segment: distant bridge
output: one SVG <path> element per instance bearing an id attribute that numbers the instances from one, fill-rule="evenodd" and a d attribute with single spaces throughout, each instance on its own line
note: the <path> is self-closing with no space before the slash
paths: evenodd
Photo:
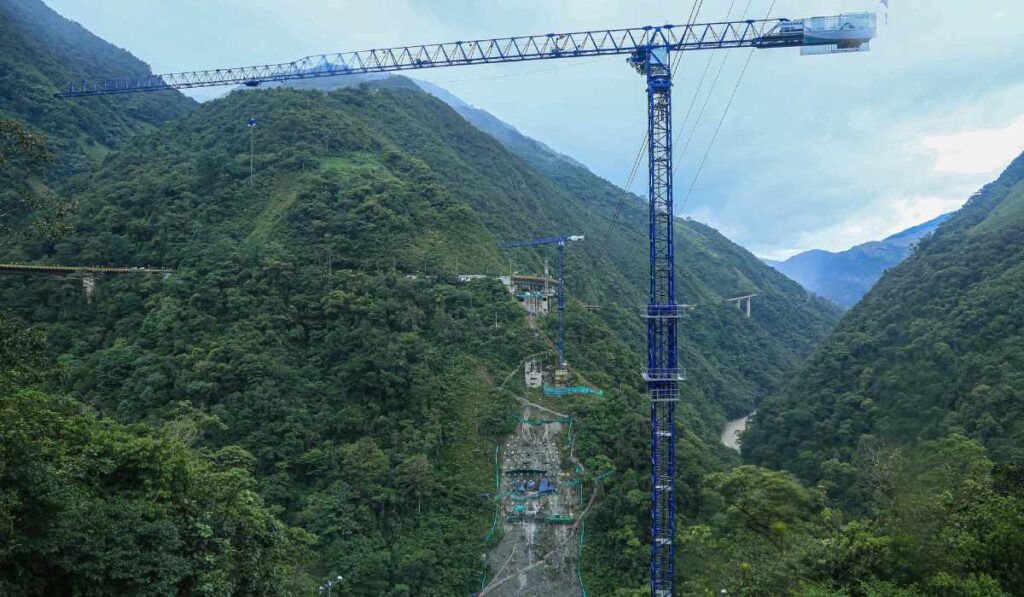
<path id="1" fill-rule="evenodd" d="M 173 273 L 174 269 L 162 268 L 138 267 L 79 266 L 17 263 L 0 263 L 0 272 L 33 273 L 72 274 L 78 273 L 109 274 L 152 273 Z"/>
<path id="2" fill-rule="evenodd" d="M 83 289 L 87 302 L 91 303 L 97 287 L 96 277 L 104 275 L 143 274 L 162 274 L 165 278 L 176 270 L 167 268 L 100 266 L 78 266 L 23 263 L 0 263 L 0 274 L 16 274 L 39 275 L 61 278 L 81 278 Z"/>
<path id="3" fill-rule="evenodd" d="M 745 307 L 747 319 L 751 317 L 751 308 L 752 298 L 759 296 L 758 294 L 747 295 L 724 299 L 727 302 L 731 302 L 737 305 L 737 307 L 742 311 Z"/>

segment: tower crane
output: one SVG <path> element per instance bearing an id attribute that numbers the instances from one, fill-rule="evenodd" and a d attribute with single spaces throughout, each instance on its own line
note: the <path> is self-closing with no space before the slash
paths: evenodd
<path id="1" fill-rule="evenodd" d="M 670 58 L 676 52 L 746 48 L 764 49 L 798 47 L 807 55 L 866 51 L 877 30 L 875 13 L 860 13 L 799 19 L 781 18 L 569 32 L 382 48 L 343 53 L 308 56 L 291 62 L 157 75 L 136 75 L 69 82 L 57 95 L 64 98 L 228 85 L 258 86 L 266 82 L 454 66 L 617 55 L 628 56 L 628 63 L 645 78 L 648 114 L 647 154 L 649 169 L 648 213 L 649 271 L 648 303 L 643 313 L 647 323 L 647 367 L 642 373 L 650 401 L 651 425 L 651 539 L 650 586 L 652 597 L 668 597 L 674 593 L 675 441 L 675 405 L 683 376 L 678 361 L 678 320 L 683 310 L 676 298 L 674 233 L 671 99 L 672 77 Z"/>
<path id="2" fill-rule="evenodd" d="M 557 254 L 556 277 L 558 281 L 557 294 L 557 306 L 558 332 L 556 344 L 557 356 L 556 378 L 564 375 L 567 368 L 565 357 L 564 330 L 564 311 L 565 303 L 563 271 L 564 267 L 564 250 L 567 243 L 572 242 L 583 241 L 585 237 L 581 235 L 572 235 L 511 242 L 503 244 L 505 248 L 520 248 L 551 245 L 557 245 Z"/>

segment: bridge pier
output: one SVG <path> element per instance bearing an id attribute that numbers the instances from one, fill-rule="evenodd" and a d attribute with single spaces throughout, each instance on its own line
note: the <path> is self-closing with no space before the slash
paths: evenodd
<path id="1" fill-rule="evenodd" d="M 87 304 L 91 304 L 94 295 L 97 289 L 97 284 L 96 277 L 91 273 L 86 273 L 82 278 L 82 285 Z"/>

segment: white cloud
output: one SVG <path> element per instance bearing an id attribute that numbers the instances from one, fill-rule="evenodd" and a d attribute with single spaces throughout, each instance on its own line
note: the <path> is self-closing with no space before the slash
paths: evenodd
<path id="1" fill-rule="evenodd" d="M 941 173 L 972 174 L 988 174 L 997 173 L 1024 150 L 1024 115 L 1009 124 L 999 128 L 981 128 L 950 134 L 924 137 L 921 142 L 923 147 L 934 154 L 933 171 Z"/>
<path id="2" fill-rule="evenodd" d="M 845 250 L 855 245 L 874 240 L 878 240 L 957 209 L 965 203 L 965 197 L 961 195 L 955 196 L 917 196 L 884 198 L 849 215 L 836 225 L 798 235 L 796 239 L 797 247 L 815 247 L 835 252 Z M 764 255 L 770 258 L 788 257 L 800 251 L 790 249 L 765 250 Z"/>

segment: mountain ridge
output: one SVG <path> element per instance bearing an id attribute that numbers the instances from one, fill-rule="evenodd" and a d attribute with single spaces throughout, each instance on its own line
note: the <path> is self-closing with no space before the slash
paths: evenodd
<path id="1" fill-rule="evenodd" d="M 1019 232 L 1024 229 L 1024 154 L 1013 161 L 1000 177 L 978 192 L 931 235 L 921 240 L 915 253 L 885 274 L 876 286 L 845 317 L 782 393 L 772 398 L 759 410 L 744 442 L 744 453 L 753 461 L 792 469 L 813 480 L 827 473 L 829 461 L 848 461 L 855 456 L 859 438 L 874 436 L 890 441 L 910 443 L 959 429 L 983 442 L 997 460 L 1020 460 L 1024 434 L 1013 398 L 1024 390 L 1018 374 L 1021 366 L 1020 327 L 1024 306 L 1010 294 L 1023 283 L 1024 257 Z"/>
<path id="2" fill-rule="evenodd" d="M 870 241 L 839 252 L 816 249 L 805 251 L 782 261 L 764 259 L 768 264 L 793 279 L 812 292 L 829 299 L 846 309 L 852 307 L 877 281 L 887 269 L 897 264 L 910 255 L 916 243 L 922 238 L 934 232 L 951 214 L 944 214 L 930 220 L 889 236 L 879 241 Z"/>
<path id="3" fill-rule="evenodd" d="M 119 146 L 133 134 L 150 130 L 193 109 L 197 104 L 178 92 L 85 98 L 77 101 L 55 98 L 54 94 L 67 82 L 86 72 L 99 76 L 120 76 L 127 72 L 142 74 L 152 73 L 149 66 L 126 50 L 115 47 L 36 0 L 5 0 L 0 6 L 0 116 L 17 118 L 48 137 L 58 159 L 49 170 L 49 177 L 62 177 L 87 170 L 98 163 L 108 151 Z"/>

